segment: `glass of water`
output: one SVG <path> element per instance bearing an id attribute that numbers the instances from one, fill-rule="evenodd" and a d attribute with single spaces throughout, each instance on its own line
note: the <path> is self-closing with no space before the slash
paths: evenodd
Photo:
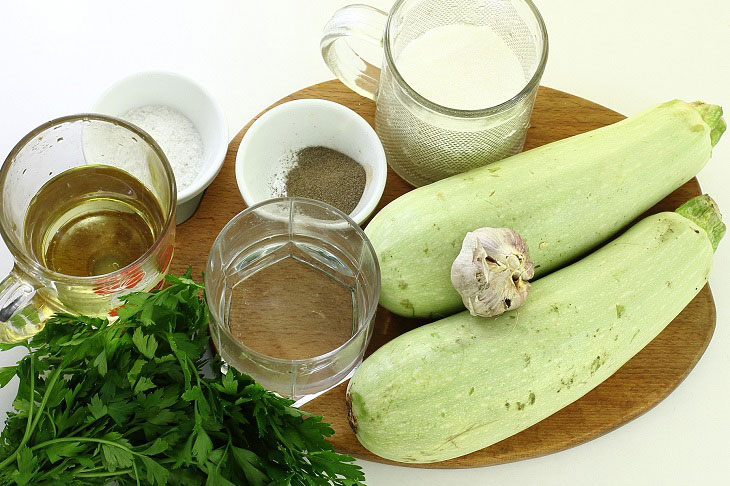
<path id="1" fill-rule="evenodd" d="M 360 363 L 371 336 L 380 291 L 380 271 L 374 250 L 364 233 L 348 216 L 328 204 L 304 198 L 280 198 L 266 201 L 245 210 L 232 219 L 219 234 L 210 251 L 205 277 L 206 293 L 211 315 L 211 329 L 214 342 L 222 358 L 227 364 L 252 377 L 266 388 L 301 404 L 346 380 Z"/>

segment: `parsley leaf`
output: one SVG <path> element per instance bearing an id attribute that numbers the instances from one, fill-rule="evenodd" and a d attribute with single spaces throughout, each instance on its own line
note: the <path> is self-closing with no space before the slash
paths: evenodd
<path id="1" fill-rule="evenodd" d="M 154 358 L 155 352 L 158 346 L 157 342 L 154 335 L 145 335 L 141 328 L 136 328 L 133 335 L 132 339 L 137 348 L 143 355 L 149 359 Z"/>
<path id="2" fill-rule="evenodd" d="M 0 387 L 6 386 L 12 378 L 16 376 L 16 366 L 9 366 L 7 367 L 0 368 Z"/>
<path id="3" fill-rule="evenodd" d="M 58 462 L 61 458 L 68 457 L 72 457 L 81 453 L 87 447 L 78 442 L 59 442 L 46 447 L 44 450 L 50 462 L 54 463 Z"/>
<path id="4" fill-rule="evenodd" d="M 170 472 L 153 459 L 143 454 L 140 458 L 146 471 L 146 476 L 147 482 L 151 485 L 164 486 L 167 484 Z"/>
<path id="5" fill-rule="evenodd" d="M 92 365 L 97 368 L 100 375 L 105 376 L 108 370 L 106 355 L 106 351 L 102 350 L 93 362 Z"/>
<path id="6" fill-rule="evenodd" d="M 108 413 L 108 409 L 106 405 L 100 399 L 98 394 L 92 397 L 88 408 L 92 415 L 94 419 L 98 419 L 102 417 Z"/>

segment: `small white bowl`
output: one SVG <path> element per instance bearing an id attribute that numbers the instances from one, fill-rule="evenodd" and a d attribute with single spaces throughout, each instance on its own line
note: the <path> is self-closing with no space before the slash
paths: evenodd
<path id="1" fill-rule="evenodd" d="M 249 127 L 242 140 L 237 153 L 235 169 L 238 187 L 245 202 L 249 207 L 265 200 L 281 196 L 271 184 L 276 175 L 288 170 L 292 154 L 306 147 L 323 146 L 340 152 L 352 158 L 364 167 L 366 175 L 365 189 L 357 206 L 349 216 L 358 224 L 362 224 L 372 213 L 381 197 L 386 183 L 387 165 L 383 147 L 373 128 L 357 113 L 342 105 L 330 101 L 317 99 L 304 99 L 287 102 L 273 108 L 262 115 Z"/>
<path id="2" fill-rule="evenodd" d="M 228 146 L 228 127 L 222 110 L 208 92 L 202 87 L 190 79 L 175 73 L 158 71 L 150 71 L 132 75 L 117 82 L 105 91 L 93 107 L 94 112 L 119 117 L 131 109 L 147 105 L 166 105 L 182 113 L 192 121 L 202 138 L 204 148 L 202 168 L 192 184 L 177 193 L 176 223 L 179 224 L 190 218 L 198 207 L 204 191 L 214 179 L 222 167 Z"/>

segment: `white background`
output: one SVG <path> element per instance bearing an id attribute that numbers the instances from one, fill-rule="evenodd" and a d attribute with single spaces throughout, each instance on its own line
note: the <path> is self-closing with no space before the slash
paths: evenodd
<path id="1" fill-rule="evenodd" d="M 16 141 L 38 124 L 57 116 L 89 110 L 96 97 L 112 82 L 137 70 L 170 69 L 192 77 L 207 87 L 222 104 L 233 136 L 249 119 L 271 103 L 297 89 L 332 78 L 321 59 L 318 46 L 322 27 L 335 9 L 351 2 L 330 0 L 306 1 L 126 1 L 122 2 L 72 1 L 1 2 L 0 11 L 0 157 L 4 158 Z M 650 104 L 671 99 L 701 100 L 730 107 L 730 3 L 720 0 L 537 0 L 550 34 L 550 54 L 542 84 L 579 95 L 628 115 Z M 717 305 L 717 329 L 708 350 L 684 383 L 662 403 L 640 418 L 597 440 L 555 455 L 507 465 L 467 470 L 423 470 L 363 463 L 370 485 L 407 484 L 437 485 L 468 481 L 473 484 L 536 484 L 540 485 L 727 484 L 730 459 L 730 330 L 727 324 L 730 317 L 730 236 L 718 248 L 711 283 Z M 702 186 L 730 216 L 730 132 L 699 177 Z M 0 410 L 7 410 L 15 389 L 0 390 Z M 0 275 L 8 272 L 11 261 L 3 246 L 0 250 Z M 372 5 L 388 10 L 392 0 L 369 0 Z M 13 362 L 18 356 L 0 353 L 0 366 Z"/>

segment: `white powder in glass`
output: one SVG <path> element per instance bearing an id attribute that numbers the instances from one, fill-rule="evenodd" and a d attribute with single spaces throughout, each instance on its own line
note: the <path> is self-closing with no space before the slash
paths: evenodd
<path id="1" fill-rule="evenodd" d="M 177 110 L 165 105 L 146 105 L 131 109 L 120 117 L 138 126 L 148 133 L 158 143 L 170 162 L 175 176 L 178 192 L 187 187 L 194 181 L 200 171 L 203 157 L 203 144 L 202 137 L 189 118 Z"/>
<path id="2" fill-rule="evenodd" d="M 488 26 L 454 24 L 433 28 L 410 42 L 397 57 L 396 64 L 405 81 L 417 92 L 434 103 L 451 108 L 466 110 L 488 108 L 508 100 L 517 94 L 526 84 L 526 75 L 516 54 L 500 36 Z"/>

